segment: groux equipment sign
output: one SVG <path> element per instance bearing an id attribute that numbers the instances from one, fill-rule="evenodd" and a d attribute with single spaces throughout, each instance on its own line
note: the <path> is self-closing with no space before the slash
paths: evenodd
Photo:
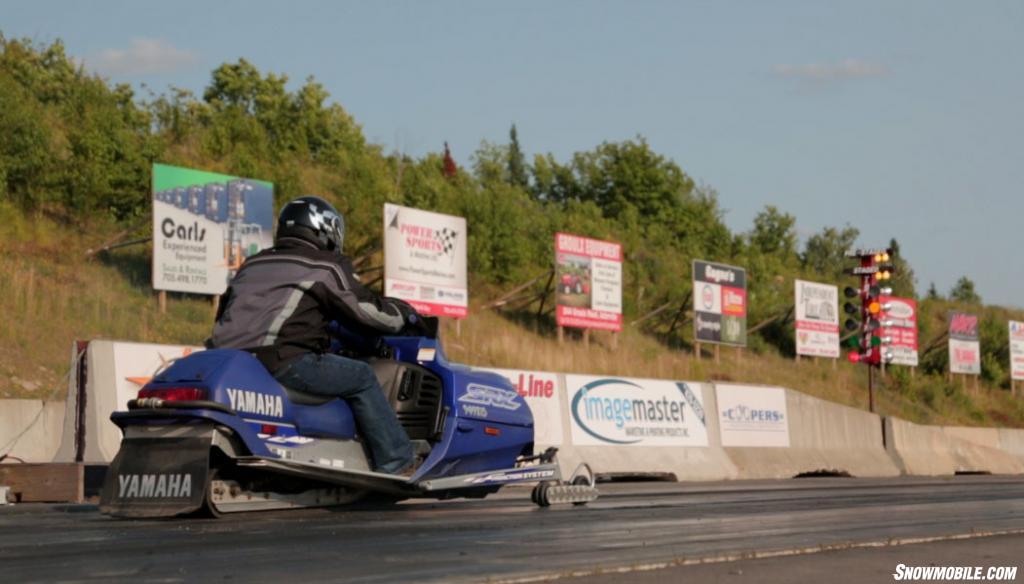
<path id="1" fill-rule="evenodd" d="M 696 341 L 741 346 L 746 346 L 746 324 L 747 306 L 746 275 L 743 268 L 699 260 L 693 260 L 693 285 L 694 331 Z"/>

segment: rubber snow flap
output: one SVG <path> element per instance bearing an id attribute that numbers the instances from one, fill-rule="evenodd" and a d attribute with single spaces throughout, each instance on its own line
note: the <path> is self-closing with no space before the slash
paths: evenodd
<path id="1" fill-rule="evenodd" d="M 208 482 L 211 447 L 215 430 L 212 426 L 189 426 L 180 428 L 181 432 L 162 432 L 160 436 L 151 438 L 137 437 L 124 439 L 118 452 L 107 473 L 100 500 L 100 511 L 111 516 L 133 518 L 170 517 L 195 512 L 203 506 Z"/>

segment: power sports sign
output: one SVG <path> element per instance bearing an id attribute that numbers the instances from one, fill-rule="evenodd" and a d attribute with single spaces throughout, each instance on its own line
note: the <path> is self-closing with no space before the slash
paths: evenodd
<path id="1" fill-rule="evenodd" d="M 273 244 L 273 185 L 267 182 L 159 164 L 153 164 L 153 234 L 152 285 L 155 290 L 161 290 L 216 295 L 224 293 L 230 279 L 247 258 Z"/>
<path id="2" fill-rule="evenodd" d="M 811 282 L 795 280 L 795 301 L 796 353 L 802 355 L 838 358 L 840 353 L 839 342 L 838 291 L 836 286 Z"/>
<path id="3" fill-rule="evenodd" d="M 706 414 L 701 386 L 697 383 L 660 380 L 566 375 L 567 400 L 570 413 L 572 443 L 577 446 L 707 446 Z"/>
<path id="4" fill-rule="evenodd" d="M 406 300 L 422 314 L 460 318 L 466 317 L 468 313 L 467 260 L 467 230 L 465 218 L 452 216 L 385 203 L 384 214 L 385 295 Z"/>
<path id="5" fill-rule="evenodd" d="M 980 346 L 978 328 L 978 315 L 958 312 L 949 312 L 949 364 L 951 373 L 970 374 L 977 375 L 981 374 L 980 363 Z"/>
<path id="6" fill-rule="evenodd" d="M 561 233 L 555 233 L 556 271 L 556 320 L 557 326 L 622 331 L 622 244 Z"/>
<path id="7" fill-rule="evenodd" d="M 693 282 L 694 328 L 696 341 L 742 346 L 746 346 L 746 331 L 747 299 L 745 270 L 741 268 L 699 260 L 693 260 Z"/>
<path id="8" fill-rule="evenodd" d="M 1011 369 L 1011 378 L 1014 380 L 1024 380 L 1024 322 L 1009 321 L 1009 337 Z"/>

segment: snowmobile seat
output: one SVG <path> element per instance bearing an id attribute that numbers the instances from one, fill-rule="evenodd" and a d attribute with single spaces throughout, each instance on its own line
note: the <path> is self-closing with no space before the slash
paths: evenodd
<path id="1" fill-rule="evenodd" d="M 297 405 L 314 406 L 322 405 L 339 398 L 333 396 L 304 392 L 287 386 L 282 384 L 286 394 L 290 402 Z"/>

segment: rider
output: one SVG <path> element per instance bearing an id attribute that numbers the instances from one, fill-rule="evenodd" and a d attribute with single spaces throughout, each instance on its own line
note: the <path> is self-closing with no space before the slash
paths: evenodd
<path id="1" fill-rule="evenodd" d="M 300 391 L 344 398 L 351 406 L 360 433 L 369 448 L 375 471 L 396 474 L 407 472 L 413 465 L 413 447 L 383 392 L 371 367 L 365 362 L 326 352 L 330 344 L 329 323 L 336 320 L 348 329 L 374 336 L 399 333 L 407 323 L 417 323 L 416 312 L 402 301 L 380 296 L 361 285 L 349 259 L 342 252 L 345 229 L 343 216 L 321 197 L 305 196 L 285 204 L 279 215 L 274 246 L 248 259 L 234 277 L 221 300 L 210 341 L 211 348 L 235 348 L 251 351 L 282 384 Z"/>

